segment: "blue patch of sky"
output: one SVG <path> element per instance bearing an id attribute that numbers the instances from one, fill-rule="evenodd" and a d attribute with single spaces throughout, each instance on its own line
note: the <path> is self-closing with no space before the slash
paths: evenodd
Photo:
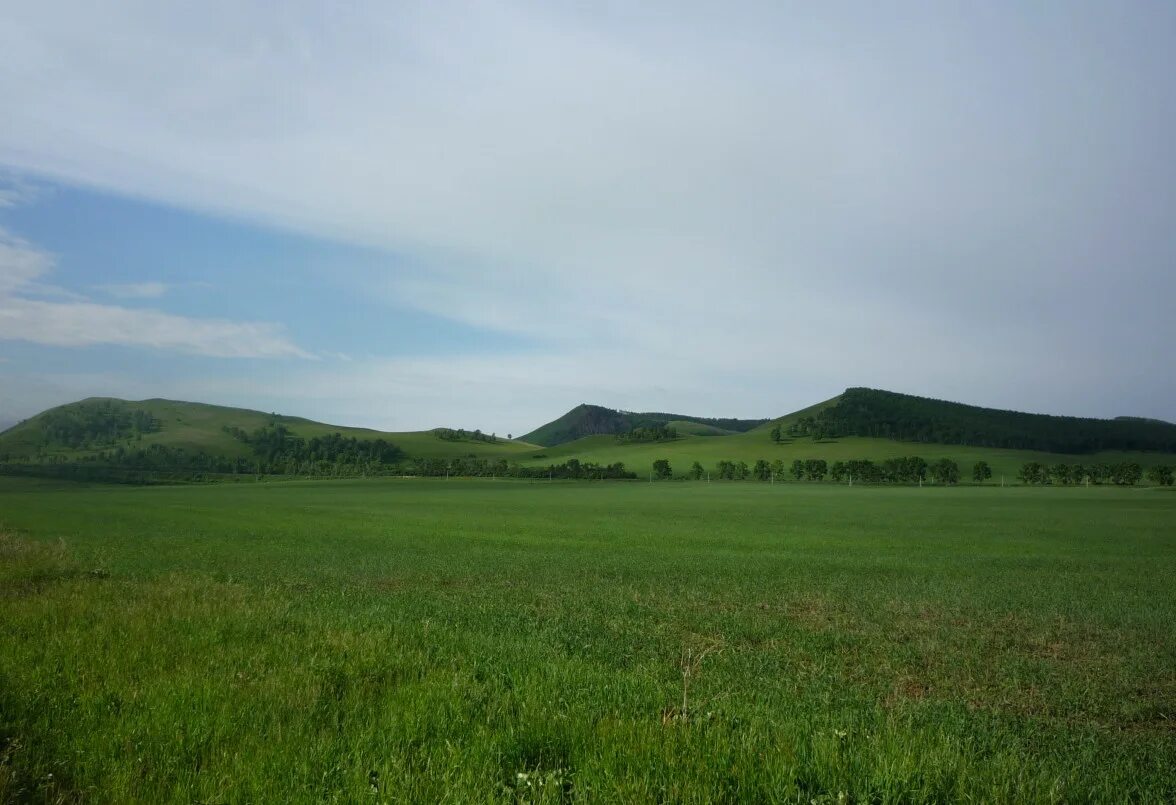
<path id="1" fill-rule="evenodd" d="M 311 353 L 341 353 L 358 358 L 373 356 L 473 354 L 525 349 L 531 343 L 522 337 L 479 328 L 399 305 L 383 289 L 394 272 L 419 271 L 410 259 L 363 248 L 56 183 L 45 188 L 33 202 L 0 210 L 0 226 L 57 257 L 56 269 L 44 281 L 85 295 L 93 300 L 130 307 L 146 307 L 184 316 L 282 323 L 294 342 Z M 156 282 L 168 284 L 168 292 L 160 298 L 115 298 L 104 293 L 100 286 Z M 113 356 L 120 350 L 92 349 L 95 355 Z"/>

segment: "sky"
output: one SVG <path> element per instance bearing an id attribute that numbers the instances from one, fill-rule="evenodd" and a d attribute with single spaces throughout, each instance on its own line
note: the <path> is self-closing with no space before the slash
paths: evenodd
<path id="1" fill-rule="evenodd" d="M 1081 416 L 1141 415 L 1176 420 L 1176 315 L 1176 4 L 1167 1 L 934 3 L 622 2 L 88 3 L 50 1 L 0 4 L 0 423 L 89 395 L 199 400 L 398 431 L 444 426 L 524 433 L 581 402 L 703 416 L 775 417 L 859 385 L 1004 408 Z"/>

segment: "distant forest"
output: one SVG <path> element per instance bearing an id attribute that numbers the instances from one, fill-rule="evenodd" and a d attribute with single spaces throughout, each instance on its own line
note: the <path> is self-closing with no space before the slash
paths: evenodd
<path id="1" fill-rule="evenodd" d="M 111 444 L 140 435 L 158 431 L 161 425 L 153 415 L 145 411 L 131 408 L 122 402 L 107 400 L 81 402 L 71 406 L 54 409 L 43 414 L 41 418 L 42 431 L 46 445 L 82 449 Z"/>
<path id="2" fill-rule="evenodd" d="M 636 427 L 624 433 L 618 434 L 615 439 L 621 444 L 630 444 L 676 440 L 680 436 L 675 428 L 658 423 L 647 426 Z"/>
<path id="3" fill-rule="evenodd" d="M 338 433 L 306 439 L 294 435 L 285 425 L 272 423 L 248 433 L 239 427 L 225 426 L 224 431 L 252 448 L 258 464 L 270 468 L 276 467 L 293 468 L 280 470 L 264 469 L 260 471 L 275 471 L 298 472 L 297 466 L 310 464 L 323 471 L 337 467 L 360 467 L 394 465 L 404 457 L 403 450 L 384 439 L 358 439 L 354 437 L 345 437 Z"/>
<path id="4" fill-rule="evenodd" d="M 809 436 L 820 439 L 854 436 L 882 438 L 914 442 L 951 444 L 1078 454 L 1109 450 L 1176 452 L 1176 425 L 1139 418 L 1105 420 L 1055 416 L 998 410 L 864 388 L 846 389 L 837 403 L 810 417 L 801 418 L 783 431 L 786 436 Z"/>
<path id="5" fill-rule="evenodd" d="M 450 441 L 480 441 L 488 443 L 497 443 L 498 441 L 496 434 L 485 434 L 479 428 L 472 431 L 467 431 L 463 429 L 442 428 L 433 429 L 434 435 L 443 440 Z"/>

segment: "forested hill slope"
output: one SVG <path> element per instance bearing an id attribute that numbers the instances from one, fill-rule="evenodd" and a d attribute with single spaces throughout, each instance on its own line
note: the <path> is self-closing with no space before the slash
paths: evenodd
<path id="1" fill-rule="evenodd" d="M 799 419 L 790 426 L 787 435 L 794 436 L 809 435 L 819 438 L 850 436 L 874 437 L 907 441 L 1067 453 L 1088 453 L 1104 450 L 1176 452 L 1176 425 L 1142 418 L 1123 418 L 1108 420 L 1034 414 L 986 408 L 866 388 L 849 388 L 835 403 L 813 416 Z"/>
<path id="2" fill-rule="evenodd" d="M 178 463 L 181 451 L 186 460 L 197 454 L 230 459 L 257 459 L 259 452 L 293 454 L 314 453 L 317 458 L 344 450 L 353 453 L 374 449 L 410 458 L 524 455 L 534 450 L 535 445 L 497 438 L 492 434 L 446 428 L 415 432 L 388 432 L 326 424 L 298 417 L 208 404 L 158 399 L 131 401 L 109 398 L 91 398 L 49 409 L 0 433 L 0 463 L 94 460 L 104 453 L 133 454 L 145 452 L 156 462 Z"/>
<path id="3" fill-rule="evenodd" d="M 581 404 L 557 419 L 544 425 L 521 437 L 524 441 L 545 446 L 555 446 L 587 436 L 621 434 L 635 429 L 671 423 L 694 423 L 721 431 L 744 432 L 769 420 L 762 419 L 707 418 L 656 412 L 626 412 L 595 405 Z"/>

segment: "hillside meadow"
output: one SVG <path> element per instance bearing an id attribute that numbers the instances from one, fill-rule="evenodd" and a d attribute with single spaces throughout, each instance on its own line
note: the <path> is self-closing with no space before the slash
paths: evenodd
<path id="1" fill-rule="evenodd" d="M 0 801 L 95 802 L 471 802 L 659 801 L 663 802 L 1172 801 L 1176 784 L 1176 493 L 1145 488 L 849 488 L 820 484 L 680 483 L 544 483 L 391 479 L 161 487 L 100 487 L 0 478 Z"/>

